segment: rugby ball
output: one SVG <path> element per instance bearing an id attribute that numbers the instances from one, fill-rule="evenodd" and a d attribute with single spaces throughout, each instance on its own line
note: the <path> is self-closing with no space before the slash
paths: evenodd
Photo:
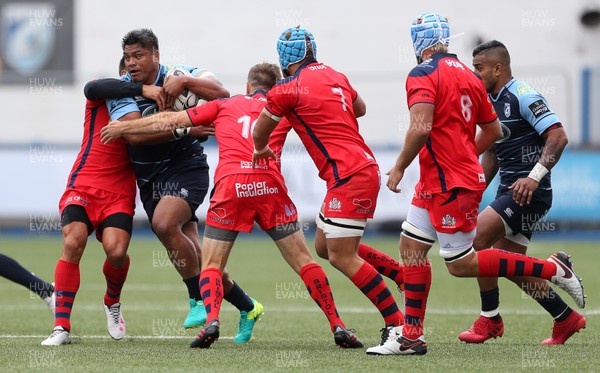
<path id="1" fill-rule="evenodd" d="M 196 94 L 185 88 L 181 93 L 175 100 L 172 107 L 175 111 L 182 111 L 194 106 L 198 105 L 200 99 Z M 193 76 L 190 72 L 183 68 L 177 67 L 172 67 L 167 73 L 167 78 L 170 76 Z"/>

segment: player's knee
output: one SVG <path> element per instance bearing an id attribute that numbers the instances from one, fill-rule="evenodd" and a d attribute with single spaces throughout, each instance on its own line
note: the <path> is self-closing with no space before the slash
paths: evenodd
<path id="1" fill-rule="evenodd" d="M 456 263 L 447 263 L 447 267 L 450 274 L 456 277 L 469 277 L 468 273 L 470 272 L 459 262 L 454 262 Z"/>
<path id="2" fill-rule="evenodd" d="M 152 228 L 157 236 L 161 239 L 161 241 L 167 240 L 174 235 L 175 230 L 177 230 L 177 225 L 172 222 L 168 220 L 160 219 L 153 219 L 152 224 Z"/>
<path id="3" fill-rule="evenodd" d="M 107 259 L 112 266 L 119 267 L 124 265 L 127 257 L 127 245 L 120 244 L 122 245 L 117 244 L 110 248 L 106 250 Z"/>
<path id="4" fill-rule="evenodd" d="M 493 243 L 489 243 L 488 239 L 482 235 L 476 235 L 474 239 L 473 240 L 473 248 L 477 251 L 483 250 L 491 247 Z"/>
<path id="5" fill-rule="evenodd" d="M 317 244 L 317 242 L 315 242 L 315 250 L 317 254 L 320 258 L 328 260 L 329 258 L 327 250 L 327 246 L 322 244 Z"/>
<path id="6" fill-rule="evenodd" d="M 343 269 L 347 267 L 352 259 L 353 258 L 346 255 L 342 255 L 337 253 L 329 253 L 328 258 L 329 261 L 332 266 L 337 269 L 343 272 L 344 272 Z"/>
<path id="7" fill-rule="evenodd" d="M 76 235 L 68 235 L 64 237 L 64 238 L 62 255 L 63 259 L 71 262 L 79 262 L 83 254 L 87 239 L 87 237 L 83 237 Z"/>

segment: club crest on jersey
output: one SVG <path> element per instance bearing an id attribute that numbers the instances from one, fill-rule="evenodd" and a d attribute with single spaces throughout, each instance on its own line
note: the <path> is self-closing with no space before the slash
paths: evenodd
<path id="1" fill-rule="evenodd" d="M 504 114 L 506 118 L 509 118 L 511 115 L 511 108 L 510 103 L 505 103 L 504 110 Z"/>
<path id="2" fill-rule="evenodd" d="M 443 218 L 442 216 L 442 226 L 445 228 L 455 228 L 456 226 L 456 219 L 452 216 L 450 214 L 446 214 Z"/>
<path id="3" fill-rule="evenodd" d="M 334 197 L 329 203 L 329 210 L 341 210 L 342 206 L 342 203 L 338 199 Z"/>

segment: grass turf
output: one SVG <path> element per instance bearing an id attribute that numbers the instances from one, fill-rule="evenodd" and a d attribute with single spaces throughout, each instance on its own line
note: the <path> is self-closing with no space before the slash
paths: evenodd
<path id="1" fill-rule="evenodd" d="M 127 338 L 116 342 L 108 337 L 104 312 L 101 305 L 105 284 L 101 269 L 104 255 L 99 244 L 91 239 L 81 264 L 82 282 L 73 308 L 72 323 L 73 344 L 56 348 L 43 347 L 39 344 L 52 330 L 52 318 L 45 304 L 25 289 L 6 280 L 0 280 L 0 308 L 5 320 L 0 326 L 0 370 L 5 371 L 186 371 L 200 369 L 214 371 L 272 371 L 295 370 L 326 371 L 432 371 L 455 372 L 484 371 L 510 372 L 535 370 L 593 372 L 600 366 L 600 308 L 597 303 L 600 281 L 595 275 L 598 243 L 533 242 L 529 254 L 546 258 L 558 249 L 572 253 L 577 272 L 585 281 L 588 303 L 584 313 L 588 321 L 586 329 L 576 335 L 563 346 L 540 346 L 539 342 L 550 335 L 551 319 L 535 302 L 523 295 L 517 287 L 505 280 L 501 280 L 501 311 L 505 325 L 505 336 L 478 346 L 458 342 L 456 335 L 470 326 L 478 314 L 479 296 L 475 280 L 454 278 L 447 273 L 435 247 L 431 251 L 433 281 L 425 324 L 429 352 L 423 357 L 367 356 L 363 350 L 341 350 L 335 346 L 325 318 L 308 295 L 301 280 L 284 262 L 274 245 L 261 234 L 240 236 L 229 261 L 230 272 L 241 287 L 265 306 L 265 313 L 255 328 L 254 338 L 248 344 L 236 345 L 231 341 L 237 327 L 238 311 L 226 303 L 221 314 L 221 338 L 209 350 L 192 350 L 188 346 L 198 330 L 185 330 L 180 327 L 188 308 L 185 287 L 158 240 L 134 237 L 129 251 L 132 263 L 122 297 L 123 311 L 127 324 Z M 368 300 L 344 277 L 326 262 L 318 260 L 327 272 L 340 313 L 348 327 L 352 328 L 367 347 L 378 343 L 382 320 Z M 0 250 L 43 278 L 52 281 L 54 266 L 60 253 L 61 239 L 55 236 L 0 240 Z M 377 239 L 367 237 L 363 241 L 393 256 L 397 256 L 397 238 Z M 562 291 L 557 290 L 569 304 L 574 304 Z"/>

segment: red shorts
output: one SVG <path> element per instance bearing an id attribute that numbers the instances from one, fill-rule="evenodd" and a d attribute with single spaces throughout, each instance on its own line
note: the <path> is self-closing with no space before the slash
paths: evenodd
<path id="1" fill-rule="evenodd" d="M 379 191 L 381 182 L 379 168 L 377 165 L 370 165 L 350 177 L 349 181 L 337 187 L 329 188 L 323 204 L 322 211 L 325 218 L 332 218 L 365 219 L 372 218 L 375 211 Z"/>
<path id="2" fill-rule="evenodd" d="M 123 213 L 134 216 L 135 202 L 135 195 L 127 195 L 114 193 L 101 189 L 90 187 L 83 187 L 79 186 L 77 189 L 67 188 L 60 199 L 59 208 L 61 216 L 65 207 L 71 205 L 78 205 L 84 207 L 89 219 L 95 231 L 98 227 L 108 216 L 118 213 Z"/>
<path id="3" fill-rule="evenodd" d="M 274 176 L 264 173 L 255 173 L 251 174 L 237 174 L 227 176 L 218 181 L 214 188 L 214 192 L 210 200 L 210 205 L 207 213 L 206 224 L 216 228 L 241 232 L 251 232 L 255 221 L 265 231 L 280 225 L 287 224 L 298 220 L 297 210 L 287 193 L 287 189 L 283 183 Z"/>
<path id="4" fill-rule="evenodd" d="M 442 233 L 469 232 L 477 227 L 478 208 L 482 198 L 483 191 L 475 191 L 462 188 L 455 188 L 447 192 L 435 194 L 427 194 L 421 195 L 417 192 L 412 201 L 413 205 L 426 209 L 429 215 L 432 224 L 436 231 Z"/>

